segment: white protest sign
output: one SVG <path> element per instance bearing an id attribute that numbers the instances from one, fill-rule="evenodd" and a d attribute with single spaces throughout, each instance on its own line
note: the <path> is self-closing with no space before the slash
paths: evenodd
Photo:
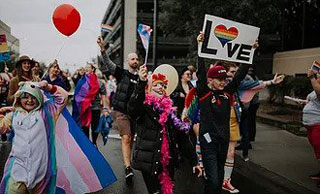
<path id="1" fill-rule="evenodd" d="M 198 50 L 198 54 L 200 57 L 216 59 L 250 64 L 252 63 L 254 52 L 253 45 L 258 38 L 260 29 L 256 27 L 236 22 L 218 17 L 209 15 L 205 16 L 203 31 L 204 33 L 204 40 L 199 46 Z"/>

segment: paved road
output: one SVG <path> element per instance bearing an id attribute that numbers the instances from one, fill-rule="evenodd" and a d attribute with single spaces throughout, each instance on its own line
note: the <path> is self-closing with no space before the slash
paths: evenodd
<path id="1" fill-rule="evenodd" d="M 242 194 L 302 194 L 314 194 L 314 193 L 294 183 L 289 181 L 285 178 L 274 173 L 252 162 L 243 162 L 238 156 L 236 159 L 236 167 L 233 174 L 232 181 L 235 186 L 240 190 Z M 124 177 L 124 169 L 122 161 L 121 148 L 120 140 L 115 138 L 110 138 L 106 146 L 102 146 L 101 138 L 99 141 L 99 149 L 106 158 L 112 167 L 118 179 L 118 181 L 104 190 L 96 193 L 101 194 L 147 194 L 146 188 L 141 175 L 139 171 L 135 171 L 135 174 L 132 185 L 126 185 Z M 202 193 L 204 180 L 201 178 L 197 178 L 191 173 L 191 168 L 186 161 L 177 169 L 175 179 L 176 183 L 175 192 L 177 194 L 198 194 Z M 2 177 L 3 168 L 10 149 L 10 144 L 6 143 L 0 143 L 0 177 Z"/>

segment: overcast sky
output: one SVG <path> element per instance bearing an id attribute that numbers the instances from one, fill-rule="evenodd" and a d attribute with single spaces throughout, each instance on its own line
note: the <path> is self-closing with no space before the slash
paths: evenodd
<path id="1" fill-rule="evenodd" d="M 57 58 L 62 69 L 68 68 L 73 72 L 76 64 L 77 67 L 85 65 L 86 61 L 90 61 L 91 58 L 96 57 L 99 51 L 96 41 L 98 35 L 100 35 L 100 25 L 110 0 L 0 0 L 0 19 L 9 26 L 11 27 L 11 33 L 20 40 L 20 54 L 27 54 L 41 62 L 50 63 L 57 55 L 64 42 L 63 47 Z M 79 29 L 72 36 L 68 37 L 61 34 L 54 26 L 52 20 L 52 15 L 56 7 L 64 3 L 73 5 L 80 13 L 81 17 L 81 23 Z"/>

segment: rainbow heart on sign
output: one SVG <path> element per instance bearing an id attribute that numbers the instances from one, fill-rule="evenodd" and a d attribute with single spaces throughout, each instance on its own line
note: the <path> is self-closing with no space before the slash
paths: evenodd
<path id="1" fill-rule="evenodd" d="M 238 34 L 238 29 L 234 27 L 230 27 L 228 30 L 225 25 L 220 24 L 215 27 L 214 33 L 215 35 L 221 43 L 223 47 L 224 47 L 226 43 L 233 40 L 237 38 Z"/>

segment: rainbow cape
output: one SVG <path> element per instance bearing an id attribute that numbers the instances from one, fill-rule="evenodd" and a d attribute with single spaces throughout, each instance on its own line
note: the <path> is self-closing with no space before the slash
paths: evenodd
<path id="1" fill-rule="evenodd" d="M 85 74 L 78 82 L 75 89 L 74 96 L 72 115 L 72 116 L 76 122 L 77 122 L 80 127 L 86 126 L 86 127 L 90 125 L 92 117 L 91 110 L 91 105 L 95 98 L 98 92 L 99 88 L 99 84 L 98 80 L 97 75 L 93 74 Z"/>

